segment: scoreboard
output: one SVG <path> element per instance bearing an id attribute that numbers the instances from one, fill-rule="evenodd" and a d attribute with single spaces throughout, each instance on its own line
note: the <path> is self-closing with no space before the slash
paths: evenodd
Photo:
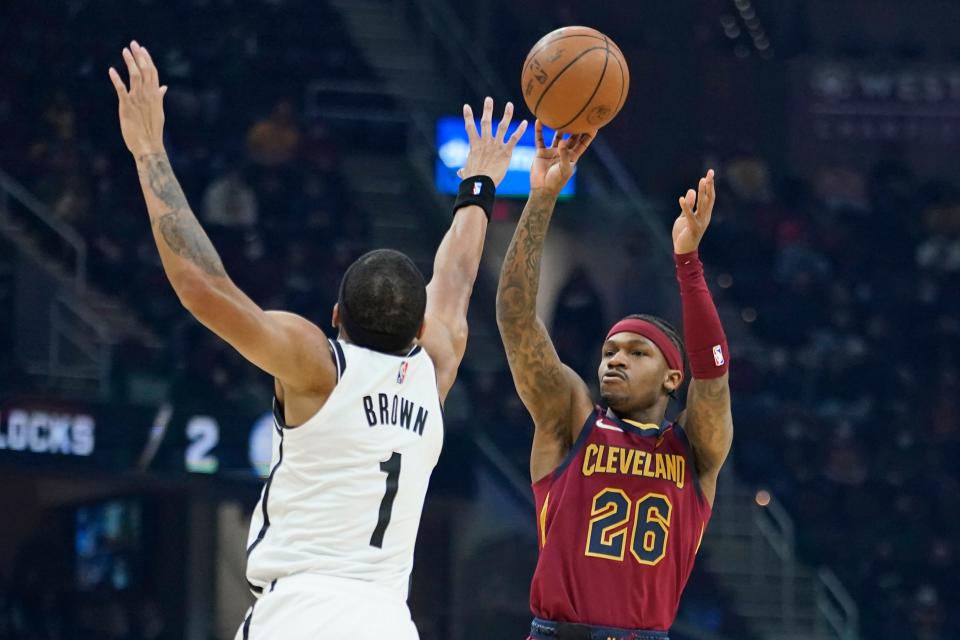
<path id="1" fill-rule="evenodd" d="M 80 469 L 119 472 L 132 471 L 213 475 L 255 480 L 265 477 L 269 471 L 275 425 L 270 411 L 257 414 L 229 409 L 198 411 L 195 406 L 185 409 L 169 403 L 156 407 L 102 403 L 73 402 L 59 399 L 31 396 L 27 397 L 8 397 L 0 400 L 0 463 L 41 468 Z"/>

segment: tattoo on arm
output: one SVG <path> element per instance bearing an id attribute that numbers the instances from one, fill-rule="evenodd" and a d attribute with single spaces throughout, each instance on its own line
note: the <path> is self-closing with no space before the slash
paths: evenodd
<path id="1" fill-rule="evenodd" d="M 570 381 L 543 324 L 536 316 L 536 303 L 544 241 L 555 204 L 555 198 L 536 191 L 531 194 L 520 220 L 503 263 L 496 300 L 497 320 L 517 390 L 539 428 L 555 429 L 560 433 L 567 425 L 561 420 L 567 418 L 570 399 Z"/>
<path id="2" fill-rule="evenodd" d="M 691 382 L 688 394 L 685 427 L 695 453 L 700 471 L 715 471 L 722 465 L 728 454 L 732 443 L 733 431 L 729 383 L 728 374 L 714 379 L 695 379 Z"/>
<path id="3" fill-rule="evenodd" d="M 513 325 L 519 320 L 525 321 L 536 316 L 536 299 L 538 291 L 543 245 L 555 205 L 555 198 L 535 191 L 530 197 L 524 209 L 504 260 L 497 295 L 497 319 L 507 325 Z"/>
<path id="4" fill-rule="evenodd" d="M 137 158 L 138 167 L 150 191 L 166 207 L 167 211 L 151 217 L 165 243 L 174 254 L 193 263 L 209 275 L 222 276 L 226 275 L 222 262 L 212 244 L 195 217 L 165 155 L 161 154 L 148 154 Z"/>

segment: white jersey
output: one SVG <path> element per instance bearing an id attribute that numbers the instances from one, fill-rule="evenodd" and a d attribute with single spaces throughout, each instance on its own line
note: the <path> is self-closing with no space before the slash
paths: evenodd
<path id="1" fill-rule="evenodd" d="M 338 383 L 321 409 L 301 426 L 287 429 L 276 405 L 272 469 L 252 518 L 248 541 L 247 579 L 254 594 L 261 594 L 283 577 L 301 574 L 315 574 L 377 583 L 406 600 L 416 538 L 430 475 L 438 460 L 443 440 L 443 420 L 433 360 L 418 346 L 404 357 L 384 354 L 339 341 L 329 341 L 337 365 Z"/>

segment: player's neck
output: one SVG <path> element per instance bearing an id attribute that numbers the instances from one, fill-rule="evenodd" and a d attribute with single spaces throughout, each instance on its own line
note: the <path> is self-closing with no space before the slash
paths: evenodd
<path id="1" fill-rule="evenodd" d="M 415 340 L 406 347 L 397 351 L 389 352 L 382 352 L 388 355 L 401 356 L 405 356 L 413 350 L 419 343 Z M 351 344 L 355 344 L 343 328 L 339 326 L 337 339 L 343 342 Z"/>
<path id="2" fill-rule="evenodd" d="M 627 420 L 642 424 L 651 424 L 660 426 L 665 416 L 667 406 L 666 402 L 659 402 L 656 404 L 646 408 L 629 410 L 621 412 L 611 408 L 615 415 L 622 420 Z"/>

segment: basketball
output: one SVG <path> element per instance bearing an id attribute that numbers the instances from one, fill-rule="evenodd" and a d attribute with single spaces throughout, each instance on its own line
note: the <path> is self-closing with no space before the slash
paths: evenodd
<path id="1" fill-rule="evenodd" d="M 568 133 L 580 133 L 599 128 L 609 123 L 621 109 L 626 99 L 629 87 L 629 71 L 621 50 L 611 39 L 595 29 L 581 26 L 571 26 L 558 29 L 546 35 L 535 44 L 527 56 L 523 66 L 521 84 L 524 98 L 530 111 L 548 127 Z"/>

